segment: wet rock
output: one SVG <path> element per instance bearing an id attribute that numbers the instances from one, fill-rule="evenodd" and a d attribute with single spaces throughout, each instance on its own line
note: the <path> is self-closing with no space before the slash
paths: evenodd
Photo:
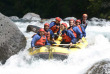
<path id="1" fill-rule="evenodd" d="M 8 17 L 12 20 L 20 20 L 19 17 L 15 16 Z"/>
<path id="2" fill-rule="evenodd" d="M 6 60 L 11 56 L 15 54 L 20 51 L 20 50 L 25 48 L 26 44 L 26 39 L 22 33 L 14 23 L 7 17 L 0 13 L 0 61 L 5 61 Z"/>
<path id="3" fill-rule="evenodd" d="M 86 74 L 110 74 L 110 61 L 104 60 L 102 61 L 101 61 L 95 64 L 88 70 Z"/>
<path id="4" fill-rule="evenodd" d="M 52 23 L 50 22 L 55 21 L 55 18 L 51 18 L 49 19 L 42 19 L 40 23 Z M 61 20 L 62 22 L 62 19 Z"/>
<path id="5" fill-rule="evenodd" d="M 40 28 L 40 27 L 32 25 L 28 25 L 27 28 L 27 30 L 25 31 L 30 32 L 31 31 L 37 33 Z"/>
<path id="6" fill-rule="evenodd" d="M 33 13 L 28 13 L 24 15 L 22 19 L 24 20 L 28 20 L 37 21 L 41 21 L 40 15 Z"/>
<path id="7" fill-rule="evenodd" d="M 47 21 L 49 19 L 41 19 L 40 23 L 43 23 Z"/>
<path id="8" fill-rule="evenodd" d="M 63 19 L 65 20 L 63 21 L 69 21 L 71 19 L 77 20 L 76 19 L 75 17 L 68 17 Z"/>

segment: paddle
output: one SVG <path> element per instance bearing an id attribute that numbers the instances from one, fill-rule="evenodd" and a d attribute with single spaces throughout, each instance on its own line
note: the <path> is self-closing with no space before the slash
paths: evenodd
<path id="1" fill-rule="evenodd" d="M 58 45 L 69 46 L 68 49 L 76 47 L 79 48 L 81 47 L 77 46 L 77 44 L 72 44 L 72 46 L 69 45 L 71 44 L 52 44 L 54 45 Z"/>
<path id="2" fill-rule="evenodd" d="M 55 45 L 66 45 L 67 46 L 71 44 L 52 44 Z M 73 44 L 71 45 L 75 45 L 77 44 Z"/>

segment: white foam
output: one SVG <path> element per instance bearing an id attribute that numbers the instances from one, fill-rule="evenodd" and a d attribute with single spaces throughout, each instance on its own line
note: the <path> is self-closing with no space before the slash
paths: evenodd
<path id="1" fill-rule="evenodd" d="M 24 32 L 26 31 L 26 27 L 30 24 L 35 24 L 41 27 L 43 27 L 43 24 L 41 24 L 38 22 L 34 22 L 26 23 L 16 22 L 16 23 L 18 27 L 22 32 L 25 36 L 26 37 L 28 37 L 26 49 L 25 47 L 24 51 L 21 51 L 17 54 L 12 56 L 7 60 L 6 64 L 2 65 L 0 65 L 0 74 L 45 74 L 43 73 L 48 74 L 46 73 L 51 74 L 84 74 L 87 70 L 89 68 L 95 63 L 98 61 L 105 59 L 110 59 L 109 57 L 110 57 L 109 53 L 110 51 L 110 41 L 109 43 L 110 35 L 110 28 L 109 23 L 104 21 L 104 24 L 105 22 L 106 26 L 97 26 L 95 23 L 93 27 L 90 23 L 90 26 L 88 24 L 87 31 L 87 39 L 89 43 L 88 47 L 83 50 L 80 50 L 74 53 L 69 55 L 69 58 L 63 61 L 51 60 L 44 60 L 40 59 L 38 60 L 34 60 L 30 55 L 29 57 L 27 49 L 31 47 L 30 43 L 31 43 L 32 38 L 31 37 L 34 33 L 32 32 L 28 33 Z M 96 22 L 97 21 L 91 21 L 91 23 L 94 22 Z M 99 24 L 100 22 L 100 21 L 98 22 Z M 45 21 L 48 22 L 50 21 Z"/>

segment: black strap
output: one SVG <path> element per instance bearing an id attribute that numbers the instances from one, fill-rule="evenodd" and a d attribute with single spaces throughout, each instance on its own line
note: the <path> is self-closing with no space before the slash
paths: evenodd
<path id="1" fill-rule="evenodd" d="M 67 31 L 65 31 L 65 32 L 67 36 Z"/>

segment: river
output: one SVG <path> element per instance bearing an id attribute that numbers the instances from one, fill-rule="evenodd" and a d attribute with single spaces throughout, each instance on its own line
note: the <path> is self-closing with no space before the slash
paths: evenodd
<path id="1" fill-rule="evenodd" d="M 0 74 L 83 74 L 95 63 L 104 59 L 110 60 L 110 21 L 108 21 L 104 19 L 92 18 L 91 21 L 88 21 L 88 26 L 86 30 L 87 33 L 87 37 L 86 37 L 89 44 L 88 45 L 84 50 L 78 50 L 78 51 L 74 53 L 69 55 L 68 59 L 67 59 L 63 61 L 59 60 L 59 61 L 54 59 L 52 60 L 42 60 L 44 59 L 35 60 L 33 57 L 29 56 L 27 49 L 31 47 L 30 43 L 31 43 L 32 38 L 31 37 L 34 33 L 32 32 L 26 33 L 26 28 L 29 24 L 33 24 L 38 26 L 43 27 L 43 24 L 42 24 L 38 22 L 14 22 L 18 27 L 23 34 L 24 34 L 27 39 L 27 44 L 26 48 L 22 51 L 21 51 L 17 54 L 12 56 L 8 59 L 4 65 L 1 64 L 0 67 Z M 50 23 L 51 19 L 47 21 L 45 21 Z"/>

